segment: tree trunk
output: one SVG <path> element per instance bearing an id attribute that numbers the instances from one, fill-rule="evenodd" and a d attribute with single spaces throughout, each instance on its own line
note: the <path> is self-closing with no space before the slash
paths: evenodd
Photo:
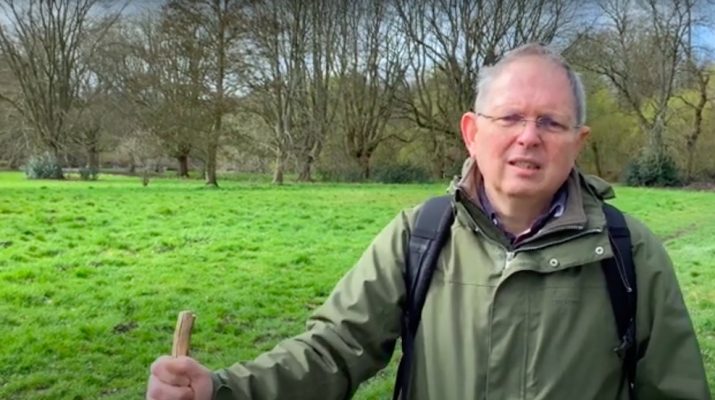
<path id="1" fill-rule="evenodd" d="M 297 180 L 301 182 L 312 182 L 312 165 L 314 161 L 312 155 L 307 155 L 303 157 L 301 163 L 300 172 Z"/>
<path id="2" fill-rule="evenodd" d="M 606 178 L 603 174 L 602 164 L 598 145 L 595 141 L 593 142 L 592 142 L 590 147 L 591 147 L 593 153 L 594 159 L 594 164 L 596 171 L 597 175 L 602 178 Z"/>
<path id="3" fill-rule="evenodd" d="M 693 178 L 693 174 L 695 154 L 697 140 L 697 136 L 689 136 L 686 143 L 687 155 L 686 174 L 686 178 L 687 184 L 691 182 Z"/>
<path id="4" fill-rule="evenodd" d="M 704 109 L 708 102 L 707 91 L 707 85 L 710 79 L 708 78 L 700 81 L 700 98 L 698 103 L 694 108 L 693 131 L 687 136 L 686 143 L 687 154 L 686 177 L 687 182 L 691 182 L 694 174 L 694 163 L 698 140 L 702 131 L 703 113 Z"/>
<path id="5" fill-rule="evenodd" d="M 14 156 L 10 157 L 9 163 L 9 167 L 11 170 L 15 170 L 19 169 L 21 165 L 21 161 L 19 157 L 12 155 Z"/>
<path id="6" fill-rule="evenodd" d="M 274 172 L 272 184 L 281 185 L 284 183 L 284 172 L 286 157 L 286 152 L 281 148 L 276 155 L 276 159 Z"/>
<path id="7" fill-rule="evenodd" d="M 179 178 L 188 178 L 189 176 L 188 159 L 188 155 L 186 154 L 182 154 L 176 157 L 178 164 L 178 170 L 177 174 Z"/>
<path id="8" fill-rule="evenodd" d="M 144 167 L 142 173 L 142 184 L 144 187 L 148 186 L 148 185 L 150 181 L 149 167 L 148 165 Z"/>
<path id="9" fill-rule="evenodd" d="M 208 144 L 207 149 L 207 157 L 205 171 L 205 185 L 211 186 L 218 187 L 216 172 L 217 166 L 217 153 L 218 147 L 213 137 Z"/>
<path id="10" fill-rule="evenodd" d="M 439 141 L 436 137 L 436 133 L 431 134 L 432 155 L 431 159 L 432 169 L 432 174 L 434 178 L 439 179 L 444 179 L 446 172 L 446 153 L 444 144 Z"/>
<path id="11" fill-rule="evenodd" d="M 665 149 L 663 137 L 664 137 L 664 132 L 666 128 L 662 115 L 655 116 L 654 122 L 650 128 L 650 132 L 649 139 L 650 137 L 649 145 L 650 149 L 654 154 L 659 156 L 665 154 Z"/>
<path id="12" fill-rule="evenodd" d="M 61 167 L 62 162 L 61 161 L 61 154 L 60 147 L 55 143 L 49 143 L 50 152 L 54 158 L 56 163 Z M 60 167 L 59 172 L 60 170 L 59 174 L 56 178 L 56 179 L 61 180 L 65 178 L 62 170 Z"/>
<path id="13" fill-rule="evenodd" d="M 97 171 L 99 170 L 99 152 L 97 146 L 93 144 L 88 145 L 86 150 L 87 152 L 87 166 L 90 170 Z"/>
<path id="14" fill-rule="evenodd" d="M 371 154 L 366 152 L 360 156 L 358 160 L 361 167 L 362 172 L 362 176 L 365 181 L 367 181 L 371 178 L 371 173 L 370 164 Z"/>

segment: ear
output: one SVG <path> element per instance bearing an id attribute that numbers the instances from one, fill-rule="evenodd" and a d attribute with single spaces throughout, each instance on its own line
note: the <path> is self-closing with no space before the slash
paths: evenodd
<path id="1" fill-rule="evenodd" d="M 462 116 L 460 125 L 462 137 L 466 148 L 468 150 L 470 157 L 474 158 L 476 156 L 475 151 L 475 140 L 477 132 L 476 114 L 471 112 L 467 112 Z"/>
<path id="2" fill-rule="evenodd" d="M 591 133 L 591 129 L 589 126 L 583 125 L 579 130 L 577 134 L 577 138 L 576 143 L 578 154 L 581 151 Z"/>

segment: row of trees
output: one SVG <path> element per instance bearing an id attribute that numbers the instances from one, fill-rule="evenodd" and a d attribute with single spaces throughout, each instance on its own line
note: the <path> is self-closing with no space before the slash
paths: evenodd
<path id="1" fill-rule="evenodd" d="M 472 107 L 479 68 L 494 62 L 503 52 L 526 42 L 538 41 L 556 46 L 583 74 L 590 92 L 590 122 L 595 135 L 581 161 L 584 168 L 610 178 L 619 176 L 629 155 L 637 154 L 636 162 L 676 163 L 687 178 L 715 172 L 715 163 L 698 155 L 715 145 L 715 116 L 712 109 L 712 55 L 707 47 L 712 5 L 708 0 L 606 0 L 584 4 L 573 0 L 469 0 L 361 0 L 317 0 L 308 2 L 276 0 L 169 0 L 154 8 L 140 9 L 137 3 L 118 8 L 115 3 L 96 0 L 1 0 L 6 20 L 0 31 L 0 96 L 5 127 L 0 134 L 0 158 L 19 164 L 35 153 L 48 152 L 64 163 L 98 169 L 101 157 L 143 167 L 164 156 L 175 159 L 179 176 L 188 176 L 191 165 L 200 165 L 207 184 L 216 185 L 219 166 L 258 169 L 272 167 L 275 182 L 282 183 L 286 172 L 296 172 L 298 180 L 311 181 L 317 169 L 325 175 L 369 179 L 376 165 L 416 164 L 438 179 L 454 173 L 465 154 L 459 139 L 459 115 Z"/>

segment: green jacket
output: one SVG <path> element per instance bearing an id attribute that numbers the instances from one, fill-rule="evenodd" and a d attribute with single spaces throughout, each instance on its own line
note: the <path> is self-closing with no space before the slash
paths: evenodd
<path id="1" fill-rule="evenodd" d="M 602 180 L 587 181 L 575 171 L 569 179 L 569 195 L 565 214 L 548 222 L 536 235 L 513 249 L 466 193 L 475 193 L 473 179 L 467 178 L 455 192 L 456 216 L 448 243 L 444 246 L 428 293 L 416 339 L 412 379 L 408 399 L 627 399 L 626 389 L 618 396 L 622 362 L 612 350 L 618 344 L 615 323 L 599 261 L 612 255 L 599 202 L 612 191 Z M 215 372 L 214 385 L 217 399 L 348 399 L 360 384 L 388 364 L 400 333 L 400 317 L 405 298 L 403 277 L 405 255 L 415 210 L 401 212 L 375 239 L 351 271 L 344 276 L 322 306 L 309 319 L 306 332 L 285 341 L 253 361 Z M 698 345 L 669 256 L 655 236 L 637 220 L 626 217 L 632 236 L 638 290 L 637 334 L 641 352 L 637 373 L 637 392 L 641 400 L 711 398 Z"/>

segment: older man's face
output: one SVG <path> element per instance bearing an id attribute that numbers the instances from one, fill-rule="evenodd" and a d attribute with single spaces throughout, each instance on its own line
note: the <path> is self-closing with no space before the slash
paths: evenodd
<path id="1" fill-rule="evenodd" d="M 575 102 L 566 72 L 555 64 L 542 58 L 529 56 L 511 62 L 496 76 L 488 91 L 486 104 L 480 113 L 466 113 L 462 119 L 462 134 L 469 153 L 476 161 L 484 180 L 487 192 L 496 201 L 505 198 L 529 198 L 539 201 L 548 201 L 567 178 L 589 132 L 587 127 L 576 128 Z M 512 123 L 522 118 L 529 121 Z M 535 122 L 538 118 L 541 123 L 538 127 Z M 559 125 L 565 128 L 559 132 Z"/>

